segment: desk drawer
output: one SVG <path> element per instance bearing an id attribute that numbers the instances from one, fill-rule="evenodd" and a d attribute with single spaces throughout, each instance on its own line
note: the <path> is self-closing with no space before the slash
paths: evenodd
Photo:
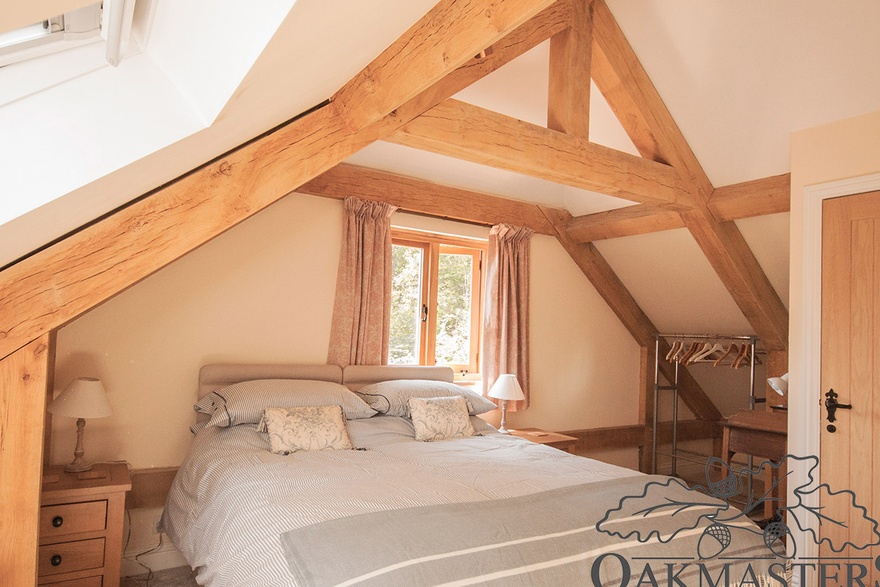
<path id="1" fill-rule="evenodd" d="M 38 570 L 40 577 L 75 571 L 100 568 L 104 566 L 104 538 L 76 541 L 46 545 L 39 547 Z"/>
<path id="2" fill-rule="evenodd" d="M 84 532 L 104 530 L 106 526 L 107 510 L 107 500 L 45 506 L 41 507 L 40 520 L 40 538 L 42 543 L 52 542 L 57 537 Z"/>

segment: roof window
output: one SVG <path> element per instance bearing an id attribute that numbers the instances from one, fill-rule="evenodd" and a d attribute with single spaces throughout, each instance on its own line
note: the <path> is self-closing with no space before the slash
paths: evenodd
<path id="1" fill-rule="evenodd" d="M 0 34 L 0 67 L 20 62 L 85 44 L 101 40 L 102 3 L 98 2 L 34 24 Z"/>

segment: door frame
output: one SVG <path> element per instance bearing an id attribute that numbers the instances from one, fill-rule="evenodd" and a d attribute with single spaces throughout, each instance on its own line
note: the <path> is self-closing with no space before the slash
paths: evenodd
<path id="1" fill-rule="evenodd" d="M 788 451 L 795 455 L 819 455 L 822 411 L 821 369 L 822 265 L 822 225 L 824 200 L 880 190 L 880 173 L 806 186 L 803 191 L 803 225 L 802 242 L 803 266 L 800 286 L 802 294 L 802 312 L 800 318 L 801 335 L 799 340 L 790 340 L 790 352 L 797 355 L 798 372 L 790 373 L 792 388 L 802 390 L 798 395 L 799 400 L 789 402 Z M 791 529 L 795 541 L 798 546 L 798 557 L 818 557 L 818 546 L 807 532 L 802 532 L 796 527 Z M 793 473 L 789 486 L 790 490 L 807 481 L 806 476 L 799 471 Z M 802 422 L 812 422 L 812 426 L 803 426 Z M 796 575 L 794 585 L 799 583 Z"/>

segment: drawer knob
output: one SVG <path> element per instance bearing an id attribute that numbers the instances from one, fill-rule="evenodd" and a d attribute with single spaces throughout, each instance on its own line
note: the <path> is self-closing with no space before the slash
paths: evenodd
<path id="1" fill-rule="evenodd" d="M 56 528 L 58 528 L 62 526 L 64 522 L 64 521 L 62 516 L 55 516 L 52 520 L 52 526 Z"/>
<path id="2" fill-rule="evenodd" d="M 50 560 L 50 564 L 54 567 L 55 567 L 59 566 L 62 562 L 62 556 L 57 554 L 52 556 Z"/>

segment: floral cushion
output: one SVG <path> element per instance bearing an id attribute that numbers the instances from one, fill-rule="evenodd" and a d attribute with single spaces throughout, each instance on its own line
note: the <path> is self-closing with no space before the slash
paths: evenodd
<path id="1" fill-rule="evenodd" d="M 474 436 L 475 431 L 470 421 L 467 402 L 464 397 L 456 396 L 454 397 L 426 398 L 409 398 L 409 407 L 415 432 L 415 439 L 421 441 L 431 441 Z"/>
<path id="2" fill-rule="evenodd" d="M 269 435 L 270 451 L 277 454 L 288 454 L 292 452 L 303 451 L 351 449 L 352 445 L 345 426 L 345 418 L 341 407 L 337 405 L 330 406 L 317 406 L 282 408 L 265 408 L 263 418 L 263 422 Z"/>

